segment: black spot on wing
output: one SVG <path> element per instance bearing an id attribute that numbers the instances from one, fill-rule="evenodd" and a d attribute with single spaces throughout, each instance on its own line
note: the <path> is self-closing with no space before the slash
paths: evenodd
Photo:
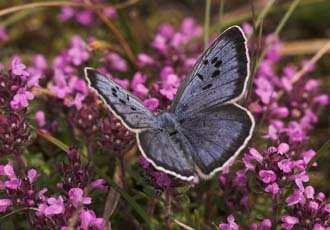
<path id="1" fill-rule="evenodd" d="M 218 60 L 214 65 L 217 69 L 218 68 L 221 66 L 222 62 L 222 60 Z"/>
<path id="2" fill-rule="evenodd" d="M 212 57 L 211 64 L 214 64 L 216 62 L 218 58 L 217 57 L 214 57 L 213 59 Z"/>
<path id="3" fill-rule="evenodd" d="M 215 78 L 216 77 L 220 74 L 220 70 L 216 69 L 218 70 L 215 70 L 212 74 L 211 78 Z"/>
<path id="4" fill-rule="evenodd" d="M 126 105 L 126 103 L 123 99 L 119 99 L 119 102 L 125 105 Z"/>
<path id="5" fill-rule="evenodd" d="M 202 82 L 204 78 L 202 74 L 197 73 L 198 78 L 199 78 Z"/>
<path id="6" fill-rule="evenodd" d="M 206 90 L 212 87 L 213 84 L 211 83 L 207 85 L 202 88 L 202 90 Z"/>

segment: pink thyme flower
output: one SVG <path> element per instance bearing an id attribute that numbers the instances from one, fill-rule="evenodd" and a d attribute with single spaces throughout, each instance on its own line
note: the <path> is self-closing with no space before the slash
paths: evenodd
<path id="1" fill-rule="evenodd" d="M 293 194 L 290 196 L 285 199 L 287 200 L 285 200 L 288 205 L 288 206 L 292 206 L 299 203 L 305 203 L 305 199 L 303 195 L 302 191 L 298 190 L 300 189 L 295 189 Z"/>
<path id="2" fill-rule="evenodd" d="M 35 169 L 31 169 L 29 170 L 28 171 L 27 176 L 30 183 L 31 184 L 35 182 L 35 181 L 40 175 Z"/>
<path id="3" fill-rule="evenodd" d="M 284 172 L 286 173 L 290 173 L 292 171 L 292 167 L 293 165 L 291 160 L 287 159 L 284 159 L 279 162 L 277 164 L 279 168 L 280 169 Z"/>
<path id="4" fill-rule="evenodd" d="M 325 212 L 330 213 L 330 204 L 326 204 L 323 209 Z"/>
<path id="5" fill-rule="evenodd" d="M 239 227 L 235 222 L 235 217 L 234 219 L 233 215 L 229 215 L 227 218 L 227 220 L 228 224 L 222 223 L 219 225 L 219 230 L 238 230 L 239 228 Z"/>
<path id="6" fill-rule="evenodd" d="M 70 40 L 71 47 L 67 52 L 68 57 L 72 62 L 74 65 L 79 66 L 89 58 L 89 52 L 88 52 L 86 43 L 78 36 L 72 36 Z"/>
<path id="7" fill-rule="evenodd" d="M 274 171 L 270 170 L 260 170 L 259 172 L 259 176 L 261 177 L 263 182 L 267 184 L 276 180 L 276 173 L 275 175 Z"/>
<path id="8" fill-rule="evenodd" d="M 95 211 L 82 209 L 80 213 L 81 226 L 80 224 L 81 229 L 86 230 L 87 230 L 94 227 L 97 230 L 103 230 L 105 222 L 104 219 L 100 218 L 97 218 L 94 212 Z"/>
<path id="9" fill-rule="evenodd" d="M 302 158 L 303 156 L 303 160 L 306 165 L 310 162 L 310 161 L 316 154 L 316 152 L 314 150 L 310 149 L 306 151 L 305 151 L 301 153 L 300 154 Z"/>
<path id="10" fill-rule="evenodd" d="M 68 194 L 71 202 L 74 207 L 76 208 L 81 204 L 90 204 L 91 202 L 91 198 L 89 197 L 83 197 L 83 190 L 79 188 L 73 188 L 69 190 Z"/>
<path id="11" fill-rule="evenodd" d="M 293 178 L 296 184 L 301 191 L 304 191 L 305 187 L 304 189 L 303 182 L 307 182 L 309 181 L 309 177 L 305 171 L 302 172 L 298 174 L 293 175 Z"/>
<path id="12" fill-rule="evenodd" d="M 259 226 L 256 224 L 255 223 L 251 225 L 251 226 L 250 230 L 270 230 L 272 225 L 271 220 L 269 219 L 264 219 Z"/>
<path id="13" fill-rule="evenodd" d="M 78 22 L 83 25 L 87 26 L 91 24 L 93 21 L 93 11 L 92 11 L 89 9 L 84 9 L 86 10 L 82 10 L 76 13 L 76 17 L 75 17 L 77 21 Z"/>
<path id="14" fill-rule="evenodd" d="M 318 203 L 314 201 L 310 201 L 308 204 L 308 208 L 314 211 L 318 210 L 319 206 L 319 204 Z"/>
<path id="15" fill-rule="evenodd" d="M 152 65 L 154 62 L 153 58 L 150 56 L 146 54 L 142 53 L 140 53 L 140 55 L 139 53 L 137 57 L 138 61 L 138 65 L 141 67 L 145 66 L 146 65 Z"/>
<path id="16" fill-rule="evenodd" d="M 265 104 L 269 104 L 271 99 L 273 96 L 274 90 L 272 85 L 267 79 L 263 78 L 258 78 L 255 80 L 256 88 L 256 94 L 260 97 L 261 101 Z"/>
<path id="17" fill-rule="evenodd" d="M 76 94 L 73 100 L 72 100 L 68 103 L 64 103 L 69 107 L 73 107 L 74 105 L 76 109 L 79 110 L 82 108 L 83 102 L 86 97 L 86 96 L 80 93 L 76 93 Z"/>
<path id="18" fill-rule="evenodd" d="M 8 41 L 9 40 L 9 36 L 5 28 L 1 26 L 0 29 L 0 40 L 4 41 Z"/>
<path id="19" fill-rule="evenodd" d="M 74 8 L 65 6 L 63 7 L 61 7 L 61 13 L 58 17 L 59 20 L 61 21 L 65 21 L 70 19 L 74 16 L 75 12 Z"/>
<path id="20" fill-rule="evenodd" d="M 154 178 L 157 185 L 161 187 L 166 187 L 170 186 L 171 182 L 171 180 L 168 174 L 162 172 L 156 171 L 154 172 L 151 173 L 151 174 Z"/>
<path id="21" fill-rule="evenodd" d="M 329 95 L 322 94 L 318 96 L 316 96 L 313 100 L 313 102 L 321 105 L 325 106 L 329 104 L 330 104 L 330 99 Z"/>
<path id="22" fill-rule="evenodd" d="M 126 61 L 120 56 L 116 53 L 110 52 L 108 59 L 109 57 L 110 66 L 115 70 L 122 72 L 126 72 L 128 69 L 128 67 Z"/>
<path id="23" fill-rule="evenodd" d="M 253 156 L 246 154 L 245 153 L 242 159 L 242 160 L 244 164 L 246 169 L 254 172 L 255 170 L 255 166 L 252 162 L 252 160 L 256 159 Z"/>
<path id="24" fill-rule="evenodd" d="M 306 187 L 304 192 L 305 192 L 307 198 L 310 199 L 314 199 L 314 194 L 315 192 L 313 187 L 312 186 L 308 186 Z"/>
<path id="25" fill-rule="evenodd" d="M 0 199 L 0 213 L 5 212 L 8 207 L 12 205 L 12 201 L 9 199 Z"/>
<path id="26" fill-rule="evenodd" d="M 150 162 L 145 159 L 147 158 L 141 157 L 139 159 L 139 164 L 145 169 L 146 169 L 152 164 Z"/>
<path id="27" fill-rule="evenodd" d="M 250 23 L 245 22 L 242 24 L 242 28 L 245 34 L 248 35 L 253 31 L 253 28 Z"/>
<path id="28" fill-rule="evenodd" d="M 5 176 L 6 176 L 10 179 L 16 179 L 17 177 L 15 173 L 13 168 L 13 164 L 10 162 L 5 165 L 6 166 L 0 165 L 0 175 Z"/>
<path id="29" fill-rule="evenodd" d="M 134 94 L 141 98 L 143 98 L 148 94 L 149 90 L 145 87 L 144 83 L 146 82 L 147 78 L 146 76 L 139 72 L 136 72 L 133 77 L 131 85 L 132 85 L 132 87 Z"/>
<path id="30" fill-rule="evenodd" d="M 264 229 L 266 230 L 267 228 L 271 228 L 272 224 L 270 219 L 264 219 L 261 223 L 260 228 L 261 226 L 261 230 L 265 230 Z"/>
<path id="31" fill-rule="evenodd" d="M 263 161 L 263 157 L 257 150 L 253 148 L 249 148 L 249 152 L 252 157 L 256 160 L 257 160 L 257 162 L 261 163 Z"/>
<path id="32" fill-rule="evenodd" d="M 288 152 L 290 148 L 288 144 L 286 143 L 281 143 L 278 147 L 278 153 L 280 154 L 284 154 Z"/>
<path id="33" fill-rule="evenodd" d="M 164 75 L 163 82 L 163 86 L 161 90 L 160 88 L 160 93 L 166 97 L 170 100 L 173 100 L 178 88 L 180 84 L 180 80 L 178 76 L 175 74 L 169 74 L 165 76 Z"/>
<path id="34" fill-rule="evenodd" d="M 43 127 L 46 123 L 45 118 L 45 113 L 41 110 L 37 111 L 35 114 L 35 118 L 37 122 L 39 127 Z"/>
<path id="35" fill-rule="evenodd" d="M 324 227 L 320 224 L 316 223 L 318 224 L 316 224 L 313 226 L 313 230 L 329 230 L 329 228 Z"/>
<path id="36" fill-rule="evenodd" d="M 52 197 L 48 198 L 47 201 L 48 204 L 47 207 L 42 207 L 44 208 L 43 212 L 46 216 L 50 216 L 58 214 L 64 213 L 65 208 L 64 204 L 64 200 L 63 200 L 62 196 L 57 197 L 59 198 Z"/>
<path id="37" fill-rule="evenodd" d="M 285 130 L 290 139 L 291 142 L 301 142 L 305 140 L 307 138 L 305 133 L 304 131 L 298 122 L 294 121 L 290 121 L 288 125 L 288 128 L 286 129 Z"/>
<path id="38" fill-rule="evenodd" d="M 12 109 L 16 110 L 20 108 L 27 107 L 29 104 L 29 100 L 35 99 L 34 98 L 34 94 L 28 91 L 24 88 L 20 88 L 10 103 Z"/>
<path id="39" fill-rule="evenodd" d="M 293 216 L 283 216 L 281 219 L 283 223 L 282 222 L 282 227 L 288 229 L 292 229 L 294 225 L 298 224 L 299 222 L 298 218 L 297 218 Z"/>
<path id="40" fill-rule="evenodd" d="M 115 8 L 111 7 L 106 7 L 103 11 L 106 16 L 113 18 L 117 16 L 117 10 Z"/>
<path id="41" fill-rule="evenodd" d="M 159 105 L 159 100 L 156 98 L 149 98 L 144 100 L 144 104 L 151 110 L 153 111 L 157 109 Z"/>
<path id="42" fill-rule="evenodd" d="M 106 182 L 104 179 L 98 179 L 94 181 L 91 183 L 91 188 L 96 189 L 105 190 L 107 189 Z"/>
<path id="43" fill-rule="evenodd" d="M 30 75 L 29 74 L 26 70 L 26 66 L 22 63 L 21 59 L 17 57 L 15 57 L 11 60 L 10 67 L 11 68 L 9 68 L 13 74 L 17 76 L 21 76 L 22 80 L 26 80 L 26 77 Z"/>
<path id="44" fill-rule="evenodd" d="M 280 193 L 280 189 L 277 183 L 275 182 L 271 184 L 270 183 L 267 187 L 266 185 L 265 192 L 269 192 L 273 194 L 274 195 L 278 194 Z"/>

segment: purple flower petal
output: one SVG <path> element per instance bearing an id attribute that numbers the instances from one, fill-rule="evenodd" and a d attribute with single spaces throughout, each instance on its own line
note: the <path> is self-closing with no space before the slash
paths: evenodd
<path id="1" fill-rule="evenodd" d="M 49 198 L 48 197 L 47 202 L 49 205 L 48 207 L 44 209 L 44 214 L 48 216 L 50 216 L 58 214 L 64 213 L 65 208 L 64 203 L 64 201 L 61 195 L 57 199 L 54 197 Z"/>
<path id="2" fill-rule="evenodd" d="M 283 228 L 292 229 L 292 227 L 298 223 L 299 223 L 299 219 L 297 217 L 291 216 L 283 216 L 281 219 L 283 223 L 282 222 L 282 226 Z"/>
<path id="3" fill-rule="evenodd" d="M 259 173 L 258 173 L 264 183 L 268 183 L 272 182 L 276 180 L 276 174 L 271 170 L 260 170 Z"/>
<path id="4" fill-rule="evenodd" d="M 29 180 L 30 184 L 34 183 L 34 182 L 39 176 L 38 172 L 34 169 L 30 169 L 27 174 L 27 176 Z"/>
<path id="5" fill-rule="evenodd" d="M 275 183 L 270 184 L 265 188 L 265 192 L 269 192 L 273 194 L 274 195 L 278 194 L 280 193 L 280 189 L 277 183 L 273 182 Z"/>
<path id="6" fill-rule="evenodd" d="M 0 213 L 5 212 L 8 207 L 12 205 L 12 201 L 8 199 L 0 199 Z"/>
<path id="7" fill-rule="evenodd" d="M 156 110 L 158 108 L 159 104 L 159 100 L 156 98 L 149 98 L 144 100 L 144 104 L 152 111 Z"/>

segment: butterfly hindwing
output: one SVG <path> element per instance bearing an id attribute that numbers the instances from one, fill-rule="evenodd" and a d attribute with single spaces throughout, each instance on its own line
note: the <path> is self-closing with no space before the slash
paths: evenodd
<path id="1" fill-rule="evenodd" d="M 247 110 L 236 104 L 227 104 L 225 105 L 217 106 L 202 112 L 192 118 L 187 119 L 181 124 L 183 133 L 193 147 L 192 155 L 195 163 L 201 172 L 201 176 L 207 176 L 217 171 L 221 170 L 229 159 L 234 158 L 245 146 L 251 137 L 254 126 L 254 121 L 252 115 Z"/>
<path id="2" fill-rule="evenodd" d="M 219 36 L 200 58 L 195 65 L 192 71 L 188 76 L 180 88 L 175 98 L 171 109 L 178 117 L 183 119 L 210 107 L 220 104 L 237 101 L 242 95 L 246 86 L 249 73 L 249 58 L 247 52 L 246 39 L 244 34 L 238 26 L 233 26 L 228 29 Z"/>
<path id="3" fill-rule="evenodd" d="M 142 153 L 157 169 L 177 177 L 184 180 L 193 180 L 195 176 L 194 164 L 190 152 L 192 151 L 188 149 L 192 147 L 188 144 L 186 139 L 178 133 L 176 137 L 172 136 L 164 130 L 162 131 L 158 129 L 152 129 L 143 131 L 137 134 L 137 137 L 140 149 Z"/>
<path id="4" fill-rule="evenodd" d="M 115 113 L 123 122 L 129 129 L 135 131 L 152 128 L 157 126 L 156 118 L 149 109 L 145 107 L 143 103 L 135 96 L 130 93 L 118 84 L 112 80 L 101 74 L 95 70 L 91 68 L 85 68 L 85 76 L 89 83 L 90 87 L 96 90 L 96 91 L 106 104 L 109 105 L 111 111 Z"/>

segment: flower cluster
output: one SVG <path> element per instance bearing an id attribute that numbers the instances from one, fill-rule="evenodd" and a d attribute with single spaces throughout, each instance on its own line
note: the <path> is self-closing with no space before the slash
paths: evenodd
<path id="1" fill-rule="evenodd" d="M 255 118 L 261 122 L 265 122 L 268 126 L 268 132 L 262 137 L 275 141 L 279 141 L 298 145 L 308 139 L 308 133 L 313 127 L 318 120 L 316 113 L 319 109 L 330 103 L 329 96 L 320 92 L 320 83 L 318 80 L 309 78 L 307 74 L 312 72 L 316 69 L 307 61 L 302 61 L 301 66 L 295 66 L 291 64 L 284 66 L 281 73 L 276 73 L 273 66 L 281 60 L 280 49 L 281 43 L 279 38 L 275 38 L 268 51 L 265 57 L 260 63 L 257 73 L 254 79 L 255 90 L 248 108 L 254 113 Z M 308 69 L 307 73 L 297 80 L 295 76 L 299 67 L 304 67 L 307 65 Z M 273 35 L 271 33 L 263 40 L 265 48 L 272 39 Z M 247 33 L 251 30 L 246 23 L 244 27 Z"/>
<path id="2" fill-rule="evenodd" d="M 282 188 L 290 184 L 294 181 L 300 190 L 304 192 L 303 182 L 307 182 L 309 178 L 306 172 L 306 168 L 309 161 L 315 154 L 315 152 L 310 152 L 311 155 L 303 159 L 299 158 L 294 151 L 290 151 L 289 145 L 285 143 L 281 143 L 278 147 L 268 147 L 261 155 L 255 148 L 250 148 L 249 154 L 245 154 L 243 158 L 243 162 L 245 163 L 246 169 L 252 171 L 258 175 L 260 179 L 263 183 L 264 191 L 276 195 L 280 193 Z M 253 164 L 252 161 L 256 161 L 256 165 Z"/>
<path id="3" fill-rule="evenodd" d="M 294 226 L 299 229 L 313 229 L 317 230 L 328 229 L 330 228 L 330 203 L 327 203 L 325 199 L 325 195 L 321 192 L 316 195 L 313 186 L 306 186 L 303 192 L 301 189 L 295 189 L 292 195 L 286 198 L 286 202 L 289 207 L 288 208 L 289 215 L 282 217 L 282 227 L 289 229 L 292 229 Z"/>
<path id="4" fill-rule="evenodd" d="M 98 122 L 98 126 L 100 131 L 100 135 L 98 141 L 99 146 L 105 150 L 110 151 L 108 150 L 113 150 L 114 153 L 120 156 L 121 155 L 126 152 L 130 148 L 135 137 L 120 121 L 119 119 L 114 116 L 110 116 L 112 117 L 104 118 Z"/>
<path id="5" fill-rule="evenodd" d="M 68 158 L 68 163 L 64 163 L 59 167 L 64 180 L 62 183 L 58 183 L 57 188 L 61 190 L 61 195 L 51 195 L 47 188 L 40 189 L 40 191 L 36 190 L 36 180 L 42 175 L 34 169 L 28 170 L 25 177 L 16 176 L 14 169 L 13 164 L 9 163 L 5 165 L 0 165 L 0 175 L 4 177 L 0 182 L 0 190 L 1 194 L 0 205 L 0 212 L 5 212 L 9 207 L 15 210 L 28 207 L 32 210 L 35 210 L 35 215 L 29 220 L 30 224 L 33 229 L 42 230 L 46 228 L 62 230 L 68 229 L 69 226 L 82 230 L 95 229 L 100 230 L 104 229 L 105 221 L 101 218 L 97 218 L 93 210 L 89 210 L 85 206 L 92 203 L 92 199 L 87 195 L 94 189 L 106 190 L 105 182 L 103 179 L 93 180 L 90 166 L 83 165 L 80 161 L 78 153 L 76 149 L 70 149 L 67 154 Z"/>
<path id="6" fill-rule="evenodd" d="M 61 8 L 61 13 L 58 17 L 58 19 L 62 22 L 69 20 L 74 20 L 80 24 L 84 26 L 89 26 L 94 25 L 97 20 L 95 13 L 92 9 L 87 9 L 89 8 L 83 9 L 75 8 L 67 6 L 65 6 Z M 106 7 L 106 8 L 102 10 L 102 13 L 108 17 L 109 17 L 113 18 L 117 16 L 117 13 L 115 9 L 111 7 Z M 107 1 L 101 0 L 91 0 L 90 3 L 95 4 L 103 4 Z M 84 3 L 84 1 L 82 0 L 76 0 L 73 2 L 80 3 Z"/>
<path id="7" fill-rule="evenodd" d="M 229 215 L 227 218 L 227 223 L 221 223 L 219 226 L 219 230 L 237 230 L 241 229 L 238 227 L 240 227 L 235 221 L 235 219 L 233 215 Z M 269 219 L 263 219 L 259 225 L 254 223 L 248 228 L 251 230 L 270 230 L 272 226 L 271 220 Z"/>
<path id="8" fill-rule="evenodd" d="M 87 49 L 87 44 L 78 36 L 73 36 L 70 40 L 70 48 L 62 50 L 61 54 L 55 57 L 53 63 L 52 70 L 53 74 L 52 78 L 54 82 L 48 85 L 49 90 L 53 93 L 60 99 L 64 99 L 64 104 L 69 107 L 75 106 L 79 110 L 82 106 L 82 102 L 88 94 L 88 88 L 86 82 L 78 77 L 78 66 L 80 66 L 88 60 L 90 55 Z"/>
<path id="9" fill-rule="evenodd" d="M 23 111 L 18 112 L 0 113 L 0 146 L 1 150 L 0 155 L 18 154 L 22 151 L 22 147 L 30 140 L 30 134 L 28 130 L 29 123 L 25 120 Z"/>
<path id="10" fill-rule="evenodd" d="M 235 210 L 242 209 L 247 209 L 248 207 L 248 189 L 247 185 L 248 179 L 246 174 L 246 170 L 244 169 L 239 170 L 233 173 L 230 173 L 229 168 L 231 167 L 226 167 L 226 169 L 222 171 L 222 173 L 219 177 L 219 185 L 223 192 L 223 196 L 226 197 L 226 204 L 229 209 L 233 211 Z"/>
<path id="11" fill-rule="evenodd" d="M 281 44 L 279 38 L 275 38 L 265 57 L 261 62 L 253 82 L 255 87 L 248 107 L 253 113 L 260 127 L 269 130 L 262 137 L 269 140 L 273 145 L 260 152 L 254 148 L 250 148 L 248 153 L 244 154 L 242 161 L 245 165 L 237 171 L 229 173 L 225 171 L 219 178 L 220 186 L 224 192 L 227 206 L 232 210 L 238 211 L 243 207 L 246 211 L 254 207 L 247 199 L 259 200 L 255 197 L 247 197 L 251 186 L 271 194 L 273 209 L 273 220 L 266 219 L 260 226 L 253 224 L 250 229 L 268 229 L 273 225 L 280 224 L 276 214 L 279 203 L 279 198 L 283 198 L 289 207 L 288 214 L 282 216 L 282 227 L 290 229 L 294 226 L 298 226 L 298 229 L 325 229 L 328 225 L 328 214 L 325 207 L 324 195 L 322 199 L 314 198 L 314 191 L 311 186 L 305 187 L 304 183 L 309 182 L 309 176 L 307 172 L 311 160 L 316 154 L 314 150 L 308 148 L 307 142 L 309 133 L 313 128 L 318 119 L 316 113 L 323 106 L 329 104 L 329 95 L 320 93 L 320 81 L 308 78 L 306 74 L 299 78 L 294 77 L 299 68 L 292 65 L 284 66 L 282 74 L 276 74 L 273 66 L 281 60 L 279 49 Z M 219 229 L 239 229 L 233 216 L 229 216 L 226 224 L 220 224 Z M 259 179 L 252 185 L 248 183 L 248 178 L 254 176 Z M 309 65 L 307 74 L 315 69 L 305 60 L 302 65 Z M 247 34 L 251 32 L 251 27 L 246 23 L 243 28 Z M 268 35 L 263 42 L 265 47 L 272 38 L 272 35 Z M 291 186 L 295 191 L 287 197 L 283 197 Z M 251 41 L 248 46 L 253 49 Z M 315 162 L 312 166 L 318 165 Z"/>
<path id="12" fill-rule="evenodd" d="M 145 182 L 146 182 L 152 185 L 157 189 L 161 190 L 161 191 L 171 187 L 175 188 L 186 184 L 186 183 L 178 179 L 163 172 L 157 170 L 152 166 L 150 162 L 145 159 L 144 157 L 140 157 L 140 158 L 139 162 L 142 167 L 144 170 L 145 177 L 144 178 Z"/>
<path id="13" fill-rule="evenodd" d="M 155 52 L 153 56 L 142 53 L 138 55 L 138 58 L 142 67 L 147 67 L 151 75 L 160 76 L 160 82 L 156 82 L 151 85 L 150 90 L 151 98 L 146 102 L 154 105 L 150 109 L 160 108 L 161 109 L 166 109 L 167 107 L 174 98 L 174 96 L 179 87 L 181 82 L 189 71 L 197 59 L 198 55 L 202 50 L 201 44 L 188 45 L 189 41 L 202 33 L 202 29 L 197 24 L 193 18 L 186 18 L 182 21 L 180 29 L 176 29 L 168 24 L 164 24 L 160 25 L 158 32 L 155 36 L 151 44 L 151 46 Z M 158 99 L 159 103 L 155 104 L 156 100 L 152 98 Z M 187 45 L 187 49 L 183 48 Z"/>
<path id="14" fill-rule="evenodd" d="M 10 62 L 8 74 L 5 74 L 3 69 L 1 69 L 0 76 L 0 108 L 17 110 L 21 108 L 25 108 L 29 105 L 29 101 L 33 99 L 35 95 L 31 91 L 32 87 L 38 86 L 39 76 L 31 76 L 29 72 L 27 71 L 27 67 L 22 63 L 20 57 L 13 57 Z"/>

